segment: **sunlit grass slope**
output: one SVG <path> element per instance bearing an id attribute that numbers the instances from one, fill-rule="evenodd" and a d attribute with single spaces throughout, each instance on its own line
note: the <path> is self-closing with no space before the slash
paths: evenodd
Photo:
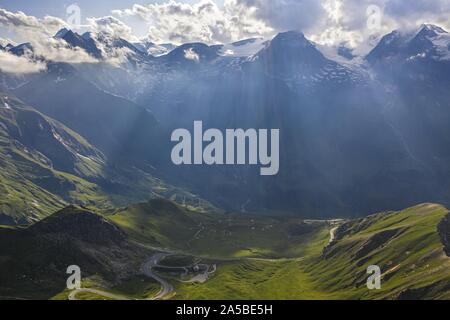
<path id="1" fill-rule="evenodd" d="M 442 206 L 433 204 L 423 204 L 403 211 L 383 213 L 345 224 L 337 232 L 337 240 L 325 250 L 323 256 L 309 259 L 306 270 L 310 273 L 317 287 L 323 290 L 334 292 L 343 292 L 343 297 L 368 299 L 379 298 L 450 298 L 450 258 L 445 255 L 438 229 L 438 225 L 448 213 L 447 209 Z M 366 270 L 369 265 L 378 265 L 383 273 L 381 290 L 367 290 L 366 283 L 367 276 Z"/>
<path id="2" fill-rule="evenodd" d="M 220 264 L 217 272 L 210 281 L 203 284 L 180 284 L 178 288 L 178 299 L 363 299 L 450 299 L 450 258 L 445 255 L 437 227 L 449 211 L 442 206 L 431 204 L 424 204 L 402 211 L 377 214 L 360 220 L 347 222 L 338 229 L 335 241 L 327 247 L 327 234 L 317 234 L 304 249 L 305 256 L 299 259 L 270 261 L 264 260 L 237 260 Z M 367 267 L 371 265 L 378 265 L 382 272 L 382 290 L 368 290 L 367 285 Z"/>
<path id="3" fill-rule="evenodd" d="M 283 257 L 297 257 L 303 255 L 311 238 L 321 231 L 328 229 L 325 222 L 304 223 L 301 219 L 277 218 L 271 218 L 242 215 L 207 213 L 195 211 L 166 200 L 161 199 L 119 210 L 113 215 L 108 218 L 126 231 L 134 240 L 163 249 L 177 250 L 206 257 L 221 258 L 260 257 L 272 258 Z M 324 235 L 327 237 L 327 230 Z"/>

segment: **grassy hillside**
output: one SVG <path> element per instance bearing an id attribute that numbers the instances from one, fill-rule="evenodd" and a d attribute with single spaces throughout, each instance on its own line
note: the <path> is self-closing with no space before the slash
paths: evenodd
<path id="1" fill-rule="evenodd" d="M 327 226 L 326 222 L 314 222 L 306 223 L 299 219 L 279 218 L 272 218 L 243 215 L 200 212 L 191 208 L 179 205 L 167 200 L 160 199 L 119 210 L 108 218 L 126 231 L 134 240 L 163 249 L 176 250 L 202 256 L 217 258 L 262 257 L 269 258 L 302 256 L 305 252 L 308 242 L 320 232 L 325 232 L 324 237 L 328 236 Z"/>
<path id="2" fill-rule="evenodd" d="M 337 231 L 335 241 L 322 250 L 325 245 L 323 237 L 317 237 L 309 242 L 307 253 L 303 258 L 291 260 L 278 260 L 274 261 L 252 260 L 227 262 L 222 264 L 213 278 L 205 284 L 181 284 L 178 288 L 178 299 L 230 299 L 234 298 L 277 299 L 450 299 L 450 258 L 445 255 L 437 226 L 448 213 L 447 209 L 439 205 L 425 204 L 399 212 L 391 212 L 374 215 L 364 219 L 345 223 Z M 379 265 L 382 271 L 382 289 L 373 291 L 366 289 L 367 276 L 366 271 L 369 265 Z"/>
<path id="3" fill-rule="evenodd" d="M 107 196 L 101 191 L 99 187 L 86 179 L 99 176 L 104 165 L 104 156 L 80 136 L 57 122 L 41 114 L 10 95 L 0 94 L 0 163 L 2 169 L 0 173 L 0 224 L 24 224 L 39 220 L 63 207 L 69 203 L 76 203 L 101 207 L 105 206 L 108 202 Z"/>
<path id="4" fill-rule="evenodd" d="M 326 248 L 322 256 L 308 260 L 306 271 L 310 273 L 317 286 L 323 290 L 335 292 L 342 291 L 344 297 L 369 299 L 378 298 L 414 298 L 415 296 L 423 298 L 450 298 L 450 258 L 444 253 L 442 241 L 437 229 L 439 224 L 449 212 L 445 207 L 433 204 L 424 204 L 398 212 L 388 212 L 349 222 L 340 227 L 336 234 L 336 241 Z M 366 287 L 366 270 L 369 265 L 379 265 L 383 274 L 382 289 L 378 291 L 369 291 Z"/>
<path id="5" fill-rule="evenodd" d="M 69 204 L 81 205 L 94 210 L 103 210 L 160 197 L 164 197 L 188 204 L 193 207 L 214 210 L 213 206 L 190 193 L 169 185 L 151 174 L 135 167 L 119 163 L 112 163 L 97 149 L 82 137 L 62 124 L 42 114 L 11 95 L 0 92 L 0 168 L 0 225 L 28 224 L 37 221 Z"/>
<path id="6" fill-rule="evenodd" d="M 172 253 L 155 268 L 154 272 L 171 283 L 176 291 L 166 298 L 179 299 L 450 299 L 450 258 L 444 253 L 444 244 L 448 247 L 450 216 L 447 209 L 440 205 L 425 204 L 397 212 L 385 212 L 362 219 L 342 222 L 336 231 L 332 221 L 304 221 L 288 218 L 272 218 L 200 212 L 161 199 L 119 210 L 103 218 L 74 207 L 70 207 L 26 229 L 0 227 L 0 274 L 7 274 L 5 270 L 14 270 L 14 274 L 1 279 L 0 296 L 30 297 L 45 296 L 63 300 L 70 294 L 64 287 L 64 265 L 80 263 L 87 272 L 83 277 L 83 287 L 97 289 L 117 296 L 133 299 L 147 299 L 158 293 L 159 284 L 141 273 L 139 268 L 156 252 L 163 251 Z M 366 286 L 368 265 L 378 265 L 382 272 L 382 290 L 368 290 Z M 77 299 L 102 299 L 101 294 L 82 292 Z M 210 273 L 204 281 L 189 281 L 203 273 L 202 269 Z"/>

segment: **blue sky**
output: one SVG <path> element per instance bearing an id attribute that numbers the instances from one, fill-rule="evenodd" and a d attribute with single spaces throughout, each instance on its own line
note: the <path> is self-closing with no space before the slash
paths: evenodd
<path id="1" fill-rule="evenodd" d="M 21 11 L 28 15 L 42 18 L 49 15 L 65 19 L 67 15 L 66 8 L 72 4 L 76 4 L 81 8 L 82 16 L 82 23 L 85 23 L 86 18 L 97 17 L 101 17 L 111 15 L 112 10 L 129 8 L 136 4 L 145 5 L 155 3 L 163 3 L 168 1 L 166 0 L 80 0 L 41 0 L 37 1 L 33 0 L 0 0 L 0 8 L 13 12 Z M 147 24 L 138 23 L 133 19 L 126 19 L 128 25 L 132 26 L 137 36 L 142 37 L 146 35 Z M 12 38 L 15 38 L 13 34 L 4 30 L 0 30 L 0 36 Z M 191 4 L 198 2 L 197 0 L 177 0 L 177 2 Z M 210 0 L 215 2 L 219 6 L 223 5 L 223 0 Z"/>
<path id="2" fill-rule="evenodd" d="M 0 0 L 0 7 L 12 11 L 22 11 L 29 15 L 33 15 L 38 17 L 42 17 L 46 15 L 51 15 L 59 17 L 64 17 L 65 13 L 65 8 L 69 5 L 76 3 L 85 11 L 85 16 L 102 16 L 109 15 L 112 9 L 122 9 L 130 7 L 134 4 L 143 4 L 163 2 L 165 0 L 156 0 L 152 1 L 144 0 L 72 0 L 74 1 L 66 0 Z M 180 0 L 180 2 L 191 3 L 196 2 L 193 0 Z M 214 1 L 220 3 L 223 1 Z"/>

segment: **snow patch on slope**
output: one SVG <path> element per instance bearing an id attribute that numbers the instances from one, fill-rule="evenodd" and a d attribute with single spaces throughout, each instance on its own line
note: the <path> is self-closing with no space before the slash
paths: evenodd
<path id="1" fill-rule="evenodd" d="M 436 50 L 441 60 L 450 60 L 450 34 L 446 33 L 442 33 L 438 35 L 438 36 L 431 40 L 436 47 Z"/>
<path id="2" fill-rule="evenodd" d="M 265 47 L 267 43 L 267 40 L 263 38 L 253 38 L 255 39 L 250 39 L 237 42 L 229 44 L 223 45 L 220 51 L 219 50 L 219 55 L 230 57 L 246 57 L 253 56 Z"/>

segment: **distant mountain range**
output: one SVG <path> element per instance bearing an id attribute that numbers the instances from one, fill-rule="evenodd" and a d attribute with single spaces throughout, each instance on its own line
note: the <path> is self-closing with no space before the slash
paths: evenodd
<path id="1" fill-rule="evenodd" d="M 176 192 L 161 192 L 163 196 L 174 196 L 179 203 L 186 201 L 210 207 L 209 203 L 233 211 L 268 213 L 294 213 L 303 217 L 360 216 L 386 209 L 398 209 L 421 202 L 450 203 L 450 92 L 450 35 L 439 26 L 424 25 L 414 32 L 395 31 L 382 38 L 377 46 L 365 57 L 355 57 L 348 48 L 339 47 L 334 55 L 324 51 L 300 32 L 292 31 L 278 34 L 272 39 L 249 39 L 230 44 L 218 45 L 190 43 L 175 47 L 171 44 L 133 43 L 105 34 L 86 33 L 81 35 L 66 29 L 60 30 L 54 37 L 65 41 L 68 47 L 82 48 L 99 63 L 79 64 L 47 62 L 47 71 L 39 74 L 18 76 L 0 73 L 4 118 L 0 125 L 12 120 L 5 102 L 7 98 L 32 107 L 35 115 L 47 120 L 46 136 L 29 147 L 51 161 L 51 168 L 89 181 L 99 187 L 104 197 L 120 197 L 123 204 L 152 197 L 151 193 L 163 185 Z M 219 128 L 279 128 L 281 133 L 281 159 L 279 176 L 261 179 L 254 167 L 174 167 L 170 160 L 170 132 L 176 128 L 191 128 L 194 120 L 202 120 L 205 126 Z M 16 55 L 25 55 L 45 61 L 45 57 L 34 56 L 32 43 L 0 48 Z M 3 134 L 10 147 L 17 141 L 26 146 L 24 135 L 14 135 L 9 127 Z M 111 180 L 121 181 L 110 188 L 99 182 L 106 163 Z M 83 161 L 96 167 L 94 177 L 89 178 L 77 169 Z M 49 197 L 57 196 L 53 206 L 72 202 L 74 197 L 59 197 L 57 192 L 44 188 Z M 56 139 L 51 129 L 54 122 L 66 133 L 63 140 Z M 14 215 L 4 208 L 14 206 L 14 200 L 4 200 L 3 215 Z M 76 153 L 66 139 L 83 142 Z M 37 140 L 40 125 L 26 127 Z M 27 196 L 31 201 L 40 198 L 30 190 L 35 187 L 21 184 L 31 193 Z M 139 188 L 138 197 L 130 197 L 129 185 Z M 131 177 L 148 177 L 141 182 L 123 181 Z M 120 54 L 123 59 L 110 63 Z M 20 179 L 11 175 L 8 181 Z M 13 166 L 18 162 L 7 158 Z"/>

